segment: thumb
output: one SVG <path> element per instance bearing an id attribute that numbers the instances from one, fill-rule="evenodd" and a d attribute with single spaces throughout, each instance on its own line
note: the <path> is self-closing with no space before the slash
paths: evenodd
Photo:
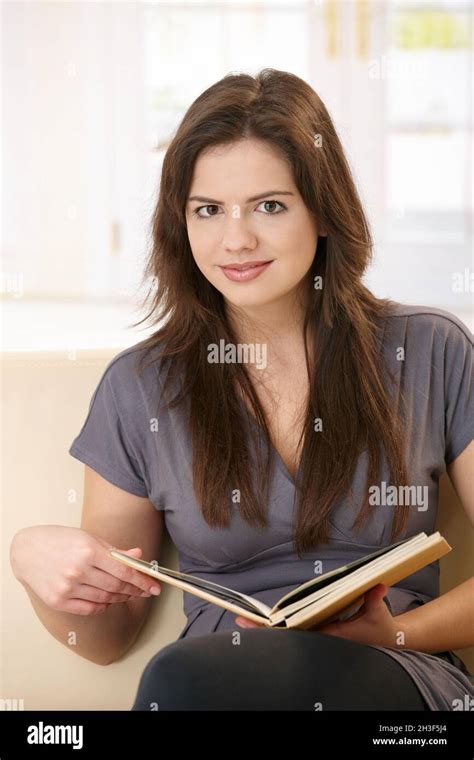
<path id="1" fill-rule="evenodd" d="M 123 550 L 124 553 L 129 554 L 134 556 L 139 557 L 142 555 L 142 551 L 140 547 L 136 547 L 131 549 L 125 550 Z"/>
<path id="2" fill-rule="evenodd" d="M 381 583 L 371 589 L 365 594 L 364 609 L 364 614 L 369 614 L 376 611 L 379 607 L 383 599 L 386 595 L 388 590 L 386 584 Z"/>

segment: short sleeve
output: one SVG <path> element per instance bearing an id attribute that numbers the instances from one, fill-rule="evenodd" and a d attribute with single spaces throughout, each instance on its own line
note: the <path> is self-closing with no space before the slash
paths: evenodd
<path id="1" fill-rule="evenodd" d="M 85 421 L 79 433 L 69 448 L 70 455 L 91 467 L 111 483 L 134 495 L 146 497 L 148 493 L 144 477 L 127 435 L 124 422 L 125 416 L 118 406 L 111 378 L 117 383 L 117 378 L 108 366 L 92 396 Z"/>
<path id="2" fill-rule="evenodd" d="M 473 383 L 473 342 L 466 328 L 451 323 L 447 338 L 445 350 L 445 463 L 449 464 L 460 455 L 472 440 L 474 435 L 474 406 Z"/>

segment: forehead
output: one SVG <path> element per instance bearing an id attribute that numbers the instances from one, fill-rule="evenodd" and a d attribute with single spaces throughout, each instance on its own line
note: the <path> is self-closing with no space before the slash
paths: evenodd
<path id="1" fill-rule="evenodd" d="M 207 149 L 198 156 L 195 164 L 191 186 L 193 190 L 215 192 L 217 187 L 221 188 L 223 192 L 231 190 L 235 192 L 241 190 L 245 194 L 249 195 L 253 190 L 258 191 L 264 189 L 262 183 L 265 179 L 265 186 L 279 187 L 283 184 L 282 189 L 294 189 L 291 169 L 286 161 L 275 147 L 263 141 L 248 139 L 226 145 L 217 145 Z"/>

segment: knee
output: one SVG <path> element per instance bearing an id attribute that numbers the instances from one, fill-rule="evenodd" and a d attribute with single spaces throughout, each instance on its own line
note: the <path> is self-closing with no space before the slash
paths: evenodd
<path id="1" fill-rule="evenodd" d="M 142 674 L 134 704 L 132 710 L 150 711 L 167 710 L 191 710 L 197 708 L 192 706 L 199 688 L 199 679 L 197 671 L 193 666 L 193 661 L 188 659 L 179 642 L 172 642 L 157 653 L 147 664 Z"/>

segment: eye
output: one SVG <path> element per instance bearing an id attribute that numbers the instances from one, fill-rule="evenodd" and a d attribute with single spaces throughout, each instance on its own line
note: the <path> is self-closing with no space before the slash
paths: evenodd
<path id="1" fill-rule="evenodd" d="M 274 200 L 265 200 L 258 205 L 263 205 L 267 207 L 269 206 L 272 207 L 279 206 L 281 209 L 274 211 L 274 208 L 266 209 L 264 213 L 267 215 L 275 215 L 284 211 L 288 208 L 282 203 Z"/>
<path id="2" fill-rule="evenodd" d="M 192 216 L 198 219 L 207 219 L 219 214 L 219 206 L 215 204 L 209 204 L 207 205 L 198 207 L 192 211 Z M 266 209 L 262 212 L 266 215 L 275 215 L 287 210 L 287 207 L 281 202 L 273 200 L 265 200 L 260 203 L 257 209 L 263 205 Z"/>
<path id="3" fill-rule="evenodd" d="M 211 218 L 209 217 L 214 216 L 218 213 L 217 212 L 208 214 L 203 214 L 199 213 L 204 209 L 205 210 L 213 209 L 217 210 L 219 207 L 215 204 L 209 204 L 209 205 L 197 207 L 192 213 L 192 215 L 200 219 L 207 218 Z"/>

